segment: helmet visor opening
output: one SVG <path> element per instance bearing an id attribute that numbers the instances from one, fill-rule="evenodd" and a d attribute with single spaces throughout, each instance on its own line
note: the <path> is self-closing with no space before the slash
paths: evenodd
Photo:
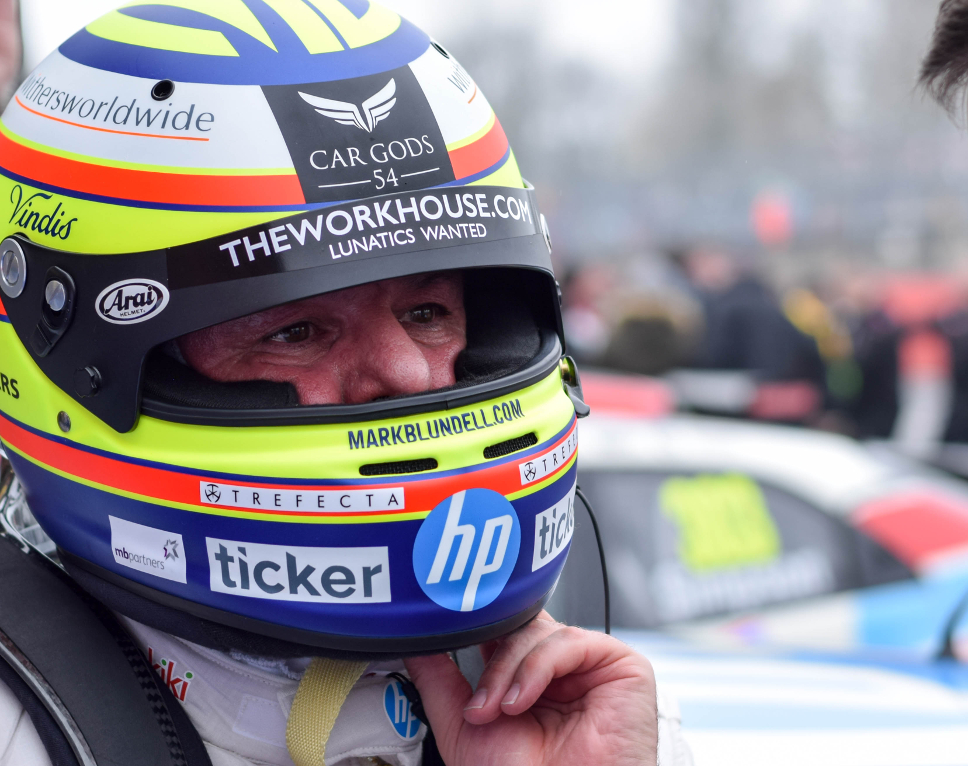
<path id="1" fill-rule="evenodd" d="M 150 416 L 182 422 L 221 424 L 316 422 L 369 419 L 405 410 L 438 408 L 459 398 L 462 402 L 493 396 L 497 387 L 546 374 L 562 354 L 557 337 L 552 288 L 546 275 L 522 269 L 496 268 L 441 272 L 443 279 L 459 277 L 462 313 L 466 319 L 461 334 L 464 344 L 458 355 L 437 363 L 447 365 L 448 384 L 421 388 L 414 392 L 394 394 L 377 391 L 371 399 L 354 405 L 337 400 L 323 404 L 301 401 L 300 393 L 292 382 L 277 380 L 288 375 L 287 370 L 273 372 L 275 380 L 258 379 L 217 381 L 197 370 L 182 353 L 178 341 L 161 344 L 150 352 L 145 366 L 142 411 Z M 319 377 L 326 378 L 331 374 L 324 356 Z M 309 385 L 317 384 L 311 373 L 299 368 L 298 374 L 310 376 Z M 247 321 L 242 323 L 242 332 L 248 331 Z"/>

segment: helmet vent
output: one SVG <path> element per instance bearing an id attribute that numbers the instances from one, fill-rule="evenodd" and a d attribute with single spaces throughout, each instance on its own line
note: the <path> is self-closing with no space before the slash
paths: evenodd
<path id="1" fill-rule="evenodd" d="M 362 476 L 382 476 L 417 473 L 438 468 L 438 460 L 431 458 L 424 459 L 363 465 L 359 470 Z"/>
<path id="2" fill-rule="evenodd" d="M 151 93 L 152 98 L 157 101 L 163 101 L 169 98 L 173 95 L 175 88 L 174 83 L 168 79 L 157 82 L 153 87 Z"/>
<path id="3" fill-rule="evenodd" d="M 438 43 L 435 41 L 431 42 L 432 47 L 436 50 L 443 56 L 447 59 L 451 58 L 450 54 Z"/>
<path id="4" fill-rule="evenodd" d="M 526 435 L 502 442 L 485 448 L 483 454 L 486 459 L 492 459 L 511 454 L 535 445 L 539 442 L 535 433 L 532 432 Z"/>

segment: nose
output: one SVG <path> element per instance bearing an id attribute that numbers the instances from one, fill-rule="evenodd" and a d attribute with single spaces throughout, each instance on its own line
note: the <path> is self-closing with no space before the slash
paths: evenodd
<path id="1" fill-rule="evenodd" d="M 432 377 L 430 365 L 422 349 L 406 332 L 392 312 L 385 310 L 377 316 L 370 315 L 367 325 L 344 340 L 346 344 L 341 360 L 341 385 L 342 401 L 347 404 L 365 403 L 380 398 L 420 393 L 432 389 Z"/>

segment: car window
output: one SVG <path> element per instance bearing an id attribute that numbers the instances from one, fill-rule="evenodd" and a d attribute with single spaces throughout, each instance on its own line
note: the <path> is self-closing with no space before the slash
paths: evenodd
<path id="1" fill-rule="evenodd" d="M 741 474 L 687 474 L 582 470 L 578 480 L 595 508 L 602 531 L 611 582 L 613 624 L 617 627 L 647 628 L 707 617 L 719 616 L 907 578 L 912 573 L 880 545 L 839 520 L 790 493 Z M 577 512 L 578 527 L 554 603 L 557 617 L 580 624 L 602 624 L 602 595 L 597 549 L 589 526 L 582 531 L 583 513 Z"/>

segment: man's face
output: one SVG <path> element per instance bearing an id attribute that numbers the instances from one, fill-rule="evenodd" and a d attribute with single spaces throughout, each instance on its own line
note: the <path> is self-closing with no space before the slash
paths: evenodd
<path id="1" fill-rule="evenodd" d="M 385 397 L 419 393 L 455 384 L 454 362 L 467 343 L 462 278 L 453 272 L 428 275 L 396 278 L 289 303 L 186 335 L 177 341 L 183 355 L 194 370 L 217 382 L 263 380 L 292 383 L 302 405 L 357 404 Z"/>

